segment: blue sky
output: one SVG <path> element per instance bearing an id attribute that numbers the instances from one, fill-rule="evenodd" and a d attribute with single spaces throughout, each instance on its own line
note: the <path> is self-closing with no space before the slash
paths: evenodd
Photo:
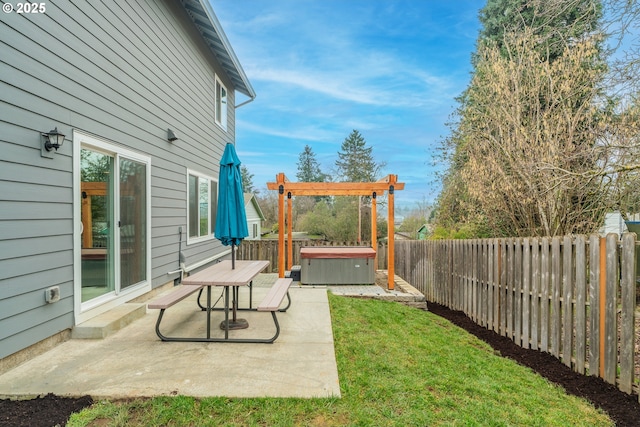
<path id="1" fill-rule="evenodd" d="M 419 202 L 435 200 L 439 187 L 435 172 L 444 168 L 437 161 L 437 145 L 448 132 L 446 124 L 456 104 L 454 98 L 464 90 L 470 79 L 470 61 L 479 29 L 478 12 L 484 5 L 484 0 L 281 0 L 211 0 L 213 8 L 257 95 L 256 100 L 236 110 L 236 140 L 239 158 L 253 175 L 253 183 L 258 190 L 266 191 L 266 182 L 274 181 L 277 172 L 284 172 L 291 181 L 296 181 L 297 161 L 306 144 L 312 147 L 324 173 L 332 173 L 342 141 L 355 129 L 363 135 L 377 162 L 387 162 L 382 175 L 397 174 L 406 189 L 396 193 L 396 206 L 413 207 Z M 240 94 L 237 103 L 245 100 Z"/>

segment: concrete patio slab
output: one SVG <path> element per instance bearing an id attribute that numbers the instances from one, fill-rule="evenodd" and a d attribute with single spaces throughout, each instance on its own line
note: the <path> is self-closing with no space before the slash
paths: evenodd
<path id="1" fill-rule="evenodd" d="M 277 314 L 282 329 L 279 338 L 272 344 L 163 342 L 154 334 L 158 310 L 149 310 L 146 315 L 103 339 L 72 339 L 0 375 L 0 397 L 28 397 L 50 393 L 62 396 L 90 395 L 95 398 L 124 398 L 169 395 L 248 397 L 318 397 L 341 396 L 335 356 L 327 290 L 292 286 L 290 291 L 293 304 L 287 312 Z M 167 310 L 162 330 L 169 332 L 183 330 L 191 334 L 206 334 L 205 312 L 197 311 L 195 294 Z M 270 313 L 239 311 L 237 316 L 249 320 L 249 329 L 230 331 L 233 336 L 272 336 L 274 328 Z M 258 303 L 276 277 L 262 274 L 262 279 L 254 281 L 254 304 Z M 212 333 L 223 334 L 219 327 L 224 312 L 212 312 Z M 248 302 L 248 288 L 241 288 L 241 304 Z M 220 294 L 215 288 L 211 294 L 214 302 Z"/>

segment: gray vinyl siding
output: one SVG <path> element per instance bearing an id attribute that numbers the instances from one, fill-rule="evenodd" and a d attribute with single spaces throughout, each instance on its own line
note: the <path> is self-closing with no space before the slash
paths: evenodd
<path id="1" fill-rule="evenodd" d="M 178 1 L 174 0 L 58 0 L 46 3 L 46 13 L 38 15 L 3 14 L 0 18 L 0 180 L 0 359 L 74 325 L 73 282 L 73 164 L 73 130 L 87 133 L 151 157 L 151 217 L 152 287 L 159 286 L 175 278 L 166 274 L 178 266 L 178 227 L 184 227 L 182 248 L 191 264 L 224 250 L 217 240 L 186 246 L 187 168 L 217 177 L 219 159 L 226 143 L 235 140 L 234 89 Z M 214 123 L 214 75 L 218 75 L 227 88 L 229 105 L 227 132 Z M 55 127 L 68 138 L 52 160 L 40 157 L 40 134 Z M 55 284 L 61 287 L 61 302 L 45 304 L 43 290 Z M 173 129 L 180 140 L 171 143 L 166 140 L 167 127 Z"/>

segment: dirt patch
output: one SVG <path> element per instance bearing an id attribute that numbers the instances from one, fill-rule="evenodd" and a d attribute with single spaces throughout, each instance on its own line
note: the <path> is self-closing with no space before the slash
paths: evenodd
<path id="1" fill-rule="evenodd" d="M 614 386 L 597 377 L 581 375 L 571 370 L 551 354 L 522 348 L 509 339 L 478 325 L 460 311 L 455 311 L 434 303 L 427 303 L 428 310 L 433 313 L 446 319 L 486 342 L 502 356 L 512 359 L 520 364 L 528 367 L 550 381 L 564 388 L 567 393 L 583 398 L 589 401 L 596 407 L 608 413 L 618 427 L 638 426 L 640 421 L 640 403 L 637 395 L 629 395 L 619 390 Z"/>
<path id="2" fill-rule="evenodd" d="M 86 396 L 78 398 L 69 398 L 56 396 L 52 394 L 46 394 L 48 395 L 28 400 L 0 400 L 0 426 L 23 427 L 40 427 L 65 426 L 71 414 L 91 405 L 94 402 L 90 396 Z"/>

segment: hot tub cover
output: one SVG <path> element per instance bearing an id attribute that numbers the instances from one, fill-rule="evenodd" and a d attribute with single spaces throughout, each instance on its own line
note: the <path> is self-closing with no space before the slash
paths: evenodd
<path id="1" fill-rule="evenodd" d="M 337 259 L 341 258 L 345 259 L 362 258 L 375 258 L 376 254 L 375 250 L 369 247 L 308 247 L 300 249 L 300 255 L 302 259 Z"/>

